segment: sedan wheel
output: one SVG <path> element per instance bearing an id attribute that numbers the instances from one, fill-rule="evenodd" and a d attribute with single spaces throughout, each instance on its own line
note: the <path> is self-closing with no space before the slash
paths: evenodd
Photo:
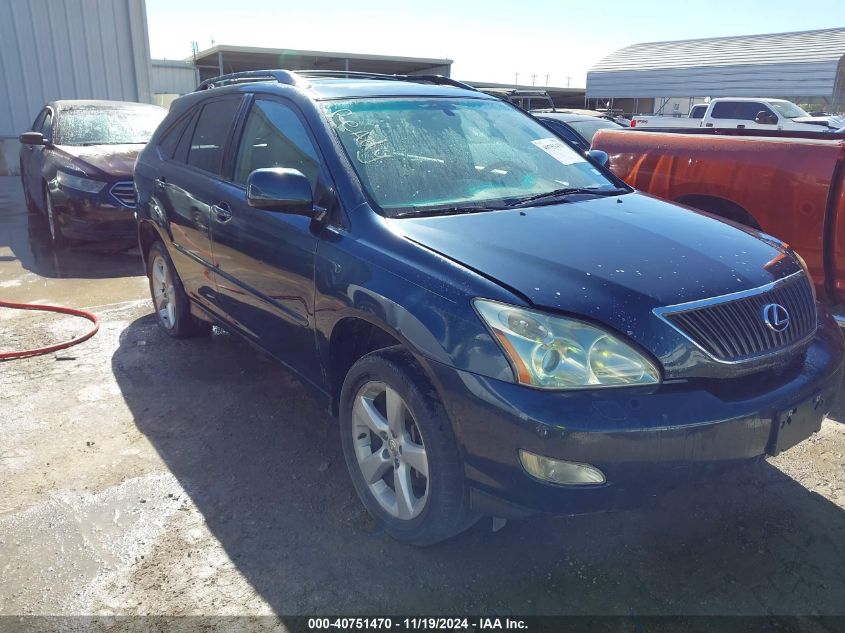
<path id="1" fill-rule="evenodd" d="M 49 192 L 45 191 L 45 205 L 47 213 L 48 228 L 49 228 L 51 242 L 54 247 L 61 248 L 65 242 L 64 237 L 59 227 L 52 201 L 52 197 L 50 196 Z"/>
<path id="2" fill-rule="evenodd" d="M 380 506 L 391 516 L 403 520 L 413 519 L 423 510 L 428 498 L 428 483 L 429 465 L 424 444 L 415 421 L 402 397 L 392 388 L 381 382 L 368 382 L 359 391 L 355 399 L 352 418 L 355 453 L 362 477 Z"/>

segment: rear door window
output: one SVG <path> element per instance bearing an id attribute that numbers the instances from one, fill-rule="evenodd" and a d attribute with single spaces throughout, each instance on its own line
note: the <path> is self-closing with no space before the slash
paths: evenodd
<path id="1" fill-rule="evenodd" d="M 714 105 L 712 110 L 711 117 L 715 119 L 734 119 L 739 118 L 737 115 L 737 102 L 719 102 Z"/>
<path id="2" fill-rule="evenodd" d="M 187 159 L 188 164 L 204 171 L 217 175 L 221 173 L 224 152 L 231 130 L 234 119 L 241 102 L 241 96 L 233 98 L 223 99 L 206 103 L 200 114 L 193 132 Z"/>

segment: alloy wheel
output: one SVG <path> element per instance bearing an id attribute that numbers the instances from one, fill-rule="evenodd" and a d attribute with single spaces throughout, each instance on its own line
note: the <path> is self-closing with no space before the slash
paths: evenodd
<path id="1" fill-rule="evenodd" d="M 353 443 L 358 466 L 365 482 L 382 509 L 395 518 L 408 521 L 418 516 L 426 505 L 429 489 L 429 464 L 424 443 L 416 423 L 406 404 L 398 392 L 384 383 L 372 381 L 365 384 L 359 391 L 354 400 L 352 416 Z"/>
<path id="2" fill-rule="evenodd" d="M 176 313 L 175 296 L 175 290 L 172 277 L 169 266 L 162 255 L 156 255 L 153 261 L 152 268 L 152 279 L 153 297 L 156 310 L 159 319 L 164 327 L 169 330 L 175 326 Z"/>

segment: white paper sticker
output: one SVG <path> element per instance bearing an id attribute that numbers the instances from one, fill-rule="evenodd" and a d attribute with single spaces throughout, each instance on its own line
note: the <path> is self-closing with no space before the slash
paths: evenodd
<path id="1" fill-rule="evenodd" d="M 545 138 L 532 141 L 533 144 L 550 155 L 561 163 L 565 165 L 575 164 L 584 160 L 580 155 L 567 145 L 557 138 Z"/>

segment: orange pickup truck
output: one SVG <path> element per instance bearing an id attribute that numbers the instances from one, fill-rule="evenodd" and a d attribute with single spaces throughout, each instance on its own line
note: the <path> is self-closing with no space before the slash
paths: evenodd
<path id="1" fill-rule="evenodd" d="M 780 133 L 777 137 L 771 132 L 760 135 L 724 130 L 667 133 L 623 130 L 600 130 L 593 139 L 592 148 L 605 151 L 609 156 L 612 171 L 636 189 L 759 229 L 788 243 L 803 256 L 815 281 L 818 297 L 832 305 L 845 304 L 845 135 Z"/>

